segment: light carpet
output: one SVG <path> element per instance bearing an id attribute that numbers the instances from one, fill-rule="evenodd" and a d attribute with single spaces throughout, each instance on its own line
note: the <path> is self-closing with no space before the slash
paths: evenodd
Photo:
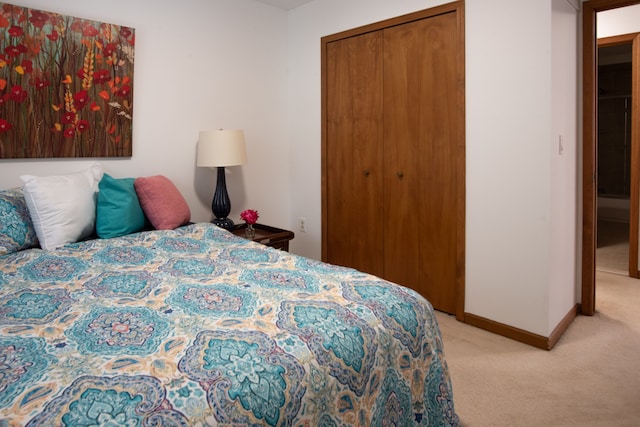
<path id="1" fill-rule="evenodd" d="M 602 220 L 598 220 L 597 233 L 596 268 L 600 270 L 628 275 L 629 265 L 629 223 Z"/>
<path id="2" fill-rule="evenodd" d="M 442 332 L 446 356 L 452 379 L 455 406 L 464 427 L 504 426 L 640 426 L 640 281 L 618 274 L 596 271 L 597 293 L 597 314 L 591 317 L 578 316 L 552 351 L 541 350 L 456 321 L 454 317 L 437 311 L 437 316 Z"/>

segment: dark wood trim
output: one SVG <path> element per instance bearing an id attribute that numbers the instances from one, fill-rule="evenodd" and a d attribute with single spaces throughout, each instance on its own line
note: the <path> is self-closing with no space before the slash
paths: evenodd
<path id="1" fill-rule="evenodd" d="M 560 322 L 552 332 L 548 339 L 548 350 L 551 350 L 557 343 L 566 331 L 577 316 L 580 311 L 580 305 L 576 303 Z"/>
<path id="2" fill-rule="evenodd" d="M 630 202 L 629 253 L 629 276 L 636 278 L 640 278 L 640 274 L 638 267 L 639 246 L 640 208 L 640 33 L 636 33 L 633 38 L 632 47 L 632 110 L 631 145 L 631 165 Z"/>
<path id="3" fill-rule="evenodd" d="M 596 96 L 597 92 L 596 87 L 597 72 L 596 67 L 596 42 L 595 13 L 591 2 L 584 2 L 583 7 L 583 174 L 582 179 L 583 187 L 582 214 L 583 218 L 582 249 L 582 294 L 581 301 L 582 315 L 593 315 L 595 311 L 595 261 L 596 239 L 596 147 L 595 143 L 596 131 Z"/>
<path id="4" fill-rule="evenodd" d="M 640 1 L 636 0 L 591 0 L 583 2 L 583 7 L 588 5 L 593 11 L 598 12 L 638 4 L 640 3 Z"/>
<path id="5" fill-rule="evenodd" d="M 636 36 L 636 32 L 632 34 L 626 34 L 597 39 L 597 46 L 600 47 L 607 46 L 611 46 L 623 44 L 628 44 L 633 42 Z"/>
<path id="6" fill-rule="evenodd" d="M 457 272 L 457 296 L 456 319 L 462 322 L 466 321 L 464 313 L 465 309 L 466 245 L 466 183 L 466 132 L 465 93 L 466 89 L 465 78 L 465 49 L 458 50 L 458 83 L 457 88 L 459 92 L 457 97 L 458 101 L 458 114 L 460 115 L 458 132 L 462 136 L 456 140 L 463 141 L 457 151 L 458 156 L 456 169 L 462 172 L 458 174 L 458 180 L 456 186 L 460 194 L 458 197 L 457 228 L 458 232 L 457 241 L 457 257 L 458 261 Z M 463 46 L 465 43 L 465 5 L 463 0 L 456 3 L 459 33 L 459 37 Z"/>
<path id="7" fill-rule="evenodd" d="M 597 227 L 596 221 L 597 195 L 596 169 L 597 165 L 597 104 L 596 100 L 597 94 L 596 18 L 597 12 L 633 5 L 640 4 L 640 0 L 593 0 L 584 2 L 582 6 L 583 10 L 583 146 L 582 207 L 583 211 L 582 252 L 582 281 L 581 314 L 588 315 L 595 315 L 595 295 L 596 291 L 595 280 L 595 258 Z"/>
<path id="8" fill-rule="evenodd" d="M 511 326 L 468 313 L 465 313 L 465 323 L 508 338 L 542 349 L 548 349 L 548 338 L 540 335 L 536 334 Z"/>
<path id="9" fill-rule="evenodd" d="M 578 314 L 579 306 L 577 303 L 567 314 L 556 327 L 549 337 L 536 334 L 511 326 L 481 317 L 473 314 L 465 313 L 465 323 L 514 340 L 538 348 L 545 350 L 551 350 L 556 344 Z"/>

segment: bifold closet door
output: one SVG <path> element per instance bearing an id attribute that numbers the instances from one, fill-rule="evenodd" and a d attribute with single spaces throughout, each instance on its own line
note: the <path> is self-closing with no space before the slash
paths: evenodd
<path id="1" fill-rule="evenodd" d="M 343 39 L 329 43 L 326 50 L 326 153 L 326 206 L 326 245 L 328 249 L 325 261 L 351 267 L 380 276 L 384 275 L 382 224 L 383 134 L 382 64 L 383 56 L 382 32 L 378 31 Z"/>
<path id="2" fill-rule="evenodd" d="M 457 58 L 459 33 L 456 13 L 447 13 L 384 29 L 384 82 L 384 153 L 385 157 L 384 198 L 384 278 L 402 284 L 420 292 L 438 309 L 450 313 L 456 313 L 457 265 L 457 237 L 458 211 L 457 176 L 464 171 L 457 171 L 457 154 L 461 148 L 460 119 L 457 108 L 458 78 Z"/>

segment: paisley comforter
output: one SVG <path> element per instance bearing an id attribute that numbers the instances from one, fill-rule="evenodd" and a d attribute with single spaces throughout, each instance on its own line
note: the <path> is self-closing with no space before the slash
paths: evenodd
<path id="1" fill-rule="evenodd" d="M 176 230 L 144 232 L 109 240 L 93 240 L 64 246 L 54 251 L 25 250 L 0 257 L 0 425 L 80 426 L 292 425 L 296 426 L 391 425 L 457 425 L 448 370 L 443 355 L 440 333 L 430 304 L 415 292 L 354 270 L 329 265 L 253 243 L 209 224 L 194 224 Z"/>

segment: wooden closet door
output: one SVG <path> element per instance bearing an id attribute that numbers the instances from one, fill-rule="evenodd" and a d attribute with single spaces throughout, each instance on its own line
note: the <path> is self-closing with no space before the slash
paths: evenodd
<path id="1" fill-rule="evenodd" d="M 326 47 L 326 148 L 324 153 L 326 157 L 325 186 L 326 195 L 325 218 L 327 255 L 325 261 L 335 264 L 352 267 L 379 276 L 383 275 L 382 207 L 383 150 L 382 137 L 383 114 L 382 91 L 382 33 L 378 31 L 331 42 Z"/>
<path id="2" fill-rule="evenodd" d="M 458 81 L 457 55 L 458 49 L 458 30 L 456 13 L 447 13 L 393 27 L 384 30 L 384 150 L 385 156 L 384 201 L 384 236 L 385 248 L 384 277 L 418 291 L 439 310 L 456 314 L 457 277 L 458 197 L 457 177 L 464 171 L 457 170 L 457 155 L 464 146 L 463 136 L 459 135 L 460 117 L 457 107 Z"/>

